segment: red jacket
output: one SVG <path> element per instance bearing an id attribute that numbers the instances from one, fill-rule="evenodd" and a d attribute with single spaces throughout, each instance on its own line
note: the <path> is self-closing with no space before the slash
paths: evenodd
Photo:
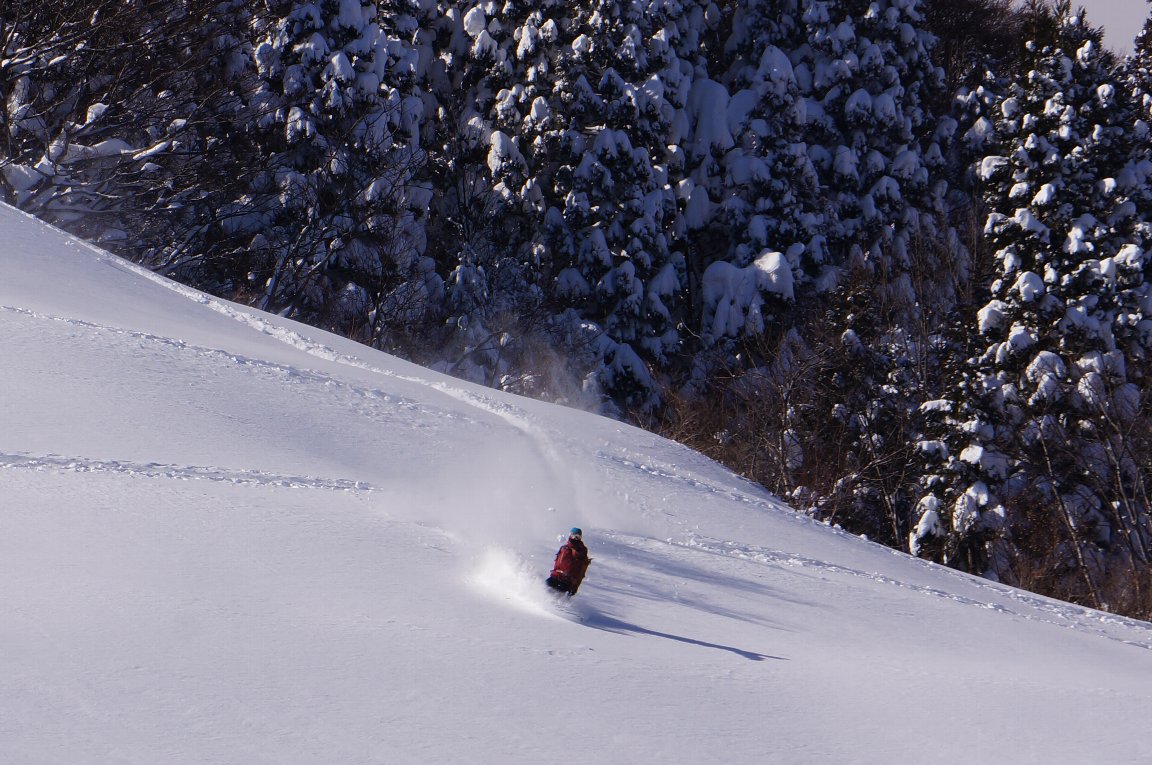
<path id="1" fill-rule="evenodd" d="M 580 539 L 572 538 L 557 551 L 551 577 L 569 581 L 569 591 L 574 594 L 585 576 L 590 560 L 587 549 Z"/>

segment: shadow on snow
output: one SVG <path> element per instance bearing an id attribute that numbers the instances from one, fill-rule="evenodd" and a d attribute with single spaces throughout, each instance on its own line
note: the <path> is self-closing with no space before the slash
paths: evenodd
<path id="1" fill-rule="evenodd" d="M 752 661 L 761 661 L 768 659 L 783 661 L 788 661 L 783 657 L 775 656 L 673 634 L 650 629 L 615 618 L 602 613 L 588 613 L 583 621 L 586 626 L 608 632 L 619 634 L 639 634 L 662 638 L 696 646 L 726 651 Z"/>

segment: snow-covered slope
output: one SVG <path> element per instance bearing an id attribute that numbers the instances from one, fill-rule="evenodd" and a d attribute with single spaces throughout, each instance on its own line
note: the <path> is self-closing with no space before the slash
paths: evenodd
<path id="1" fill-rule="evenodd" d="M 603 418 L 468 386 L 316 330 L 234 306 L 164 281 L 7 208 L 0 208 L 0 761 L 8 763 L 607 763 L 974 763 L 1135 763 L 1152 761 L 1152 743 L 1143 733 L 1152 699 L 1151 626 L 1061 604 L 926 564 L 793 515 L 767 494 L 681 446 Z M 581 524 L 595 562 L 579 597 L 560 605 L 541 586 L 561 532 Z"/>

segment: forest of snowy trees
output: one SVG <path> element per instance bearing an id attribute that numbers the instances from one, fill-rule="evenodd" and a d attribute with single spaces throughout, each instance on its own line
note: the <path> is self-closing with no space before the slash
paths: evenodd
<path id="1" fill-rule="evenodd" d="M 699 448 L 825 522 L 950 566 L 1100 608 L 1152 618 L 1152 367 L 1152 24 L 1138 37 L 1132 56 L 1116 58 L 1084 11 L 1054 0 L 163 0 L 8 0 L 0 10 L 0 198 L 189 285 L 334 331 L 462 378 L 627 419 Z"/>

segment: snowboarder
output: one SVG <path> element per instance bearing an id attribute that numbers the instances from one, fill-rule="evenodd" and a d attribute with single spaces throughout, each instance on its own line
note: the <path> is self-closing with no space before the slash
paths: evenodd
<path id="1" fill-rule="evenodd" d="M 590 562 L 587 549 L 582 540 L 582 529 L 574 527 L 570 530 L 568 540 L 557 552 L 553 568 L 546 582 L 548 586 L 562 593 L 566 593 L 570 597 L 575 595 L 584 577 Z"/>

